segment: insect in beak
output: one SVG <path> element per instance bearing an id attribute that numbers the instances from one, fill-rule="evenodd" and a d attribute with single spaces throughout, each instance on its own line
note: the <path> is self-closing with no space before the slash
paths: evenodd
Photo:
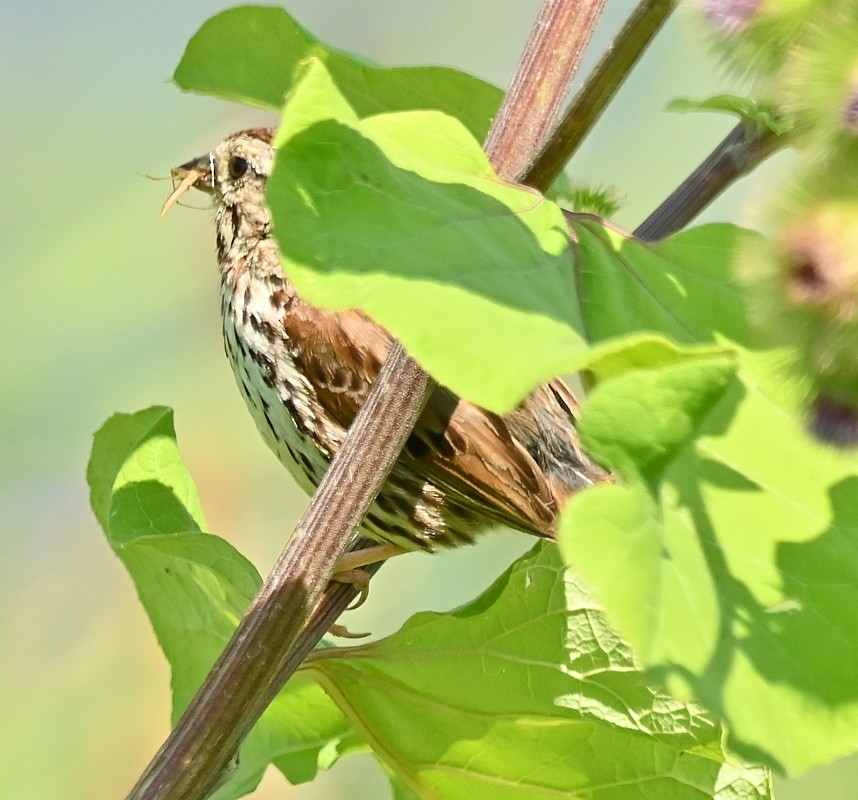
<path id="1" fill-rule="evenodd" d="M 214 191 L 214 161 L 213 154 L 207 154 L 184 164 L 171 170 L 172 179 L 179 181 L 163 205 L 160 213 L 160 217 L 164 216 L 173 206 L 177 204 L 184 194 L 192 188 L 196 188 L 210 193 Z"/>

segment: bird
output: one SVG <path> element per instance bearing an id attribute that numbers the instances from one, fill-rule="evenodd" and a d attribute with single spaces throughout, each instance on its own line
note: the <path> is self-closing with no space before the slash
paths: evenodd
<path id="1" fill-rule="evenodd" d="M 224 345 L 237 385 L 264 441 L 305 491 L 311 493 L 321 480 L 395 341 L 392 335 L 360 310 L 329 311 L 303 301 L 283 267 L 264 190 L 275 159 L 274 128 L 254 128 L 229 135 L 210 152 L 172 169 L 175 189 L 164 204 L 162 215 L 193 187 L 213 197 Z M 538 387 L 514 411 L 501 416 L 462 398 L 444 386 L 434 388 L 399 457 L 363 520 L 361 531 L 375 541 L 393 546 L 397 552 L 413 550 L 434 551 L 473 542 L 480 533 L 500 525 L 546 539 L 555 539 L 559 515 L 566 501 L 579 491 L 607 479 L 608 473 L 583 451 L 576 428 L 580 410 L 575 396 L 563 380 L 556 378 Z M 289 236 L 288 225 L 278 236 Z"/>

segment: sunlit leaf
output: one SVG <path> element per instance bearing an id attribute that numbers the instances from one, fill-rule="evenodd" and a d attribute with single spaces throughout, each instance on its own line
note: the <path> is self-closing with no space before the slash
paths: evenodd
<path id="1" fill-rule="evenodd" d="M 175 721 L 222 650 L 261 583 L 257 570 L 226 541 L 202 531 L 203 522 L 196 489 L 178 454 L 170 409 L 155 407 L 131 415 L 115 414 L 96 435 L 88 471 L 93 506 L 112 547 L 128 570 L 171 667 Z M 319 687 L 299 675 L 279 694 L 244 744 L 237 770 L 215 796 L 219 800 L 238 797 L 253 789 L 271 760 L 295 783 L 312 779 L 320 766 L 329 767 L 337 756 L 361 746 L 343 717 Z"/>
<path id="2" fill-rule="evenodd" d="M 503 95 L 498 88 L 460 71 L 442 67 L 406 67 L 382 69 L 362 58 L 322 43 L 293 19 L 284 9 L 271 6 L 241 6 L 223 11 L 209 19 L 191 39 L 174 75 L 175 83 L 184 90 L 213 95 L 279 112 L 299 63 L 310 56 L 324 62 L 351 106 L 362 116 L 388 111 L 415 109 L 435 109 L 457 117 L 475 137 L 483 139 Z"/>
<path id="3" fill-rule="evenodd" d="M 319 679 L 401 782 L 420 797 L 442 797 L 446 800 L 583 797 L 599 800 L 737 798 L 770 797 L 766 771 L 727 760 L 720 744 L 721 732 L 698 707 L 681 703 L 648 688 L 626 644 L 616 635 L 587 591 L 563 569 L 555 546 L 541 544 L 519 560 L 480 597 L 453 613 L 418 613 L 397 634 L 382 641 L 348 650 L 318 652 L 304 669 Z"/>
<path id="4" fill-rule="evenodd" d="M 577 227 L 584 244 L 580 264 L 585 324 L 592 335 L 609 338 L 633 330 L 661 331 L 684 343 L 732 343 L 733 360 L 716 357 L 682 365 L 614 364 L 585 407 L 579 430 L 592 453 L 618 472 L 621 485 L 601 487 L 574 500 L 564 518 L 561 542 L 566 559 L 588 579 L 610 616 L 647 664 L 679 696 L 693 696 L 728 722 L 730 747 L 790 772 L 800 772 L 853 751 L 858 745 L 858 559 L 858 516 L 854 511 L 857 460 L 818 446 L 806 435 L 800 410 L 803 387 L 797 383 L 788 353 L 762 350 L 753 333 L 743 293 L 730 272 L 733 247 L 749 234 L 727 226 L 709 226 L 676 236 L 657 246 L 644 245 L 591 227 Z"/>
<path id="5" fill-rule="evenodd" d="M 588 351 L 582 336 L 565 220 L 558 208 L 534 191 L 502 182 L 494 174 L 479 144 L 456 119 L 433 111 L 400 112 L 358 120 L 319 61 L 309 64 L 288 100 L 278 141 L 280 148 L 268 193 L 286 271 L 305 299 L 331 309 L 362 308 L 398 337 L 411 354 L 442 383 L 491 410 L 508 410 L 539 383 L 566 369 Z"/>

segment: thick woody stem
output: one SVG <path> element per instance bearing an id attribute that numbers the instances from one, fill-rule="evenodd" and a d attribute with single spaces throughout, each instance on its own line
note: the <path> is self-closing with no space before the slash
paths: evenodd
<path id="1" fill-rule="evenodd" d="M 388 474 L 434 386 L 428 375 L 397 344 L 392 350 L 365 403 L 290 540 L 235 633 L 173 731 L 129 795 L 127 800 L 204 800 L 226 777 L 239 747 L 289 673 L 290 654 L 327 585 L 336 564 Z M 500 177 L 515 180 L 552 124 L 605 0 L 546 0 L 520 63 L 509 98 L 503 104 L 485 147 Z M 321 636 L 317 613 L 314 631 Z M 302 646 L 314 644 L 305 635 Z"/>
<path id="2" fill-rule="evenodd" d="M 522 180 L 530 162 L 552 128 L 605 4 L 605 0 L 579 0 L 573 3 L 566 0 L 545 0 L 525 48 L 518 68 L 499 112 L 485 142 L 485 150 L 499 176 L 508 180 Z M 529 184 L 539 189 L 547 188 L 548 184 Z M 562 163 L 554 176 L 562 169 Z"/>
<path id="3" fill-rule="evenodd" d="M 535 156 L 527 169 L 523 182 L 535 187 L 547 187 L 565 166 L 600 117 L 646 49 L 676 6 L 677 0 L 642 0 L 627 20 L 566 110 L 544 146 Z"/>
<path id="4" fill-rule="evenodd" d="M 268 578 L 215 665 L 158 754 L 128 797 L 150 800 L 202 800 L 228 776 L 228 769 L 240 745 L 271 699 L 267 690 L 281 670 L 282 665 L 326 585 L 351 536 L 378 491 L 374 481 L 383 482 L 423 406 L 431 388 L 431 378 L 396 345 L 377 379 L 376 385 L 355 420 L 347 440 L 359 442 L 358 459 L 354 458 L 354 445 L 344 447 L 334 460 Z"/>

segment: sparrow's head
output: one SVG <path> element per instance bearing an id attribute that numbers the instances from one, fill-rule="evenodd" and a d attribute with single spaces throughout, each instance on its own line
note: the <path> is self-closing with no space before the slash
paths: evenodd
<path id="1" fill-rule="evenodd" d="M 271 144 L 274 133 L 273 129 L 260 128 L 241 131 L 226 138 L 212 151 L 171 170 L 172 177 L 179 182 L 164 204 L 161 213 L 162 217 L 192 187 L 213 195 L 217 212 L 219 250 L 223 253 L 237 237 L 256 239 L 267 237 L 271 223 L 271 216 L 265 200 L 266 181 L 273 165 L 274 150 Z"/>

